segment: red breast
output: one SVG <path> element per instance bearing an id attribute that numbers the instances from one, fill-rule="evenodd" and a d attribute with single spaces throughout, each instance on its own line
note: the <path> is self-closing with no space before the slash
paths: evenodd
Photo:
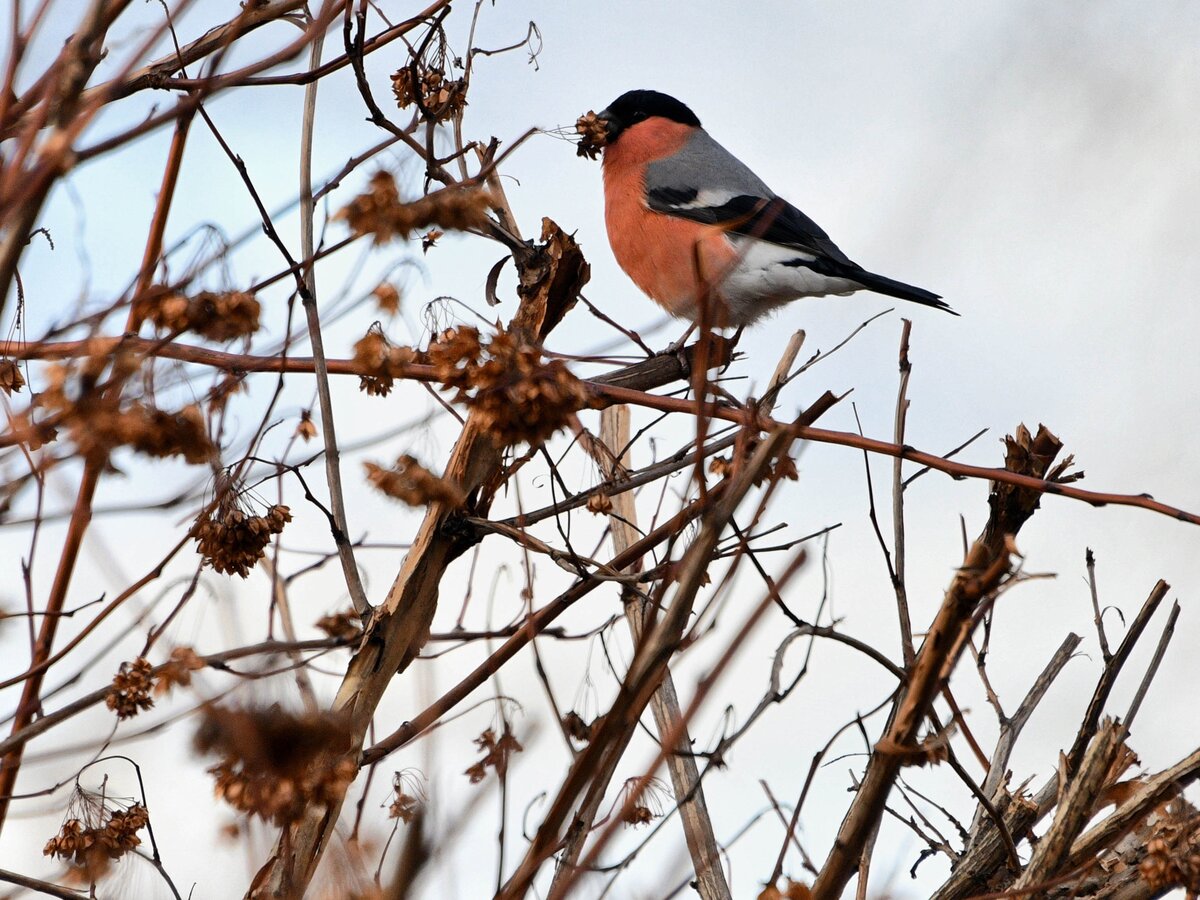
<path id="1" fill-rule="evenodd" d="M 715 308 L 710 312 L 710 322 L 717 327 L 728 323 L 723 303 L 715 287 L 737 261 L 737 254 L 721 229 L 650 210 L 646 202 L 645 173 L 647 164 L 679 152 L 695 128 L 656 116 L 625 129 L 616 142 L 605 148 L 603 158 L 606 224 L 610 245 L 619 264 L 639 288 L 674 316 L 697 320 L 699 299 L 709 297 Z"/>

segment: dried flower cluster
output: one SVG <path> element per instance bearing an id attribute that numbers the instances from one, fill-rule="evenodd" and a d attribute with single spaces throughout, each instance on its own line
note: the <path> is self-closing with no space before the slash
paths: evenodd
<path id="1" fill-rule="evenodd" d="M 291 521 L 290 509 L 283 505 L 272 505 L 260 516 L 251 514 L 240 507 L 236 493 L 230 490 L 223 501 L 206 517 L 199 518 L 193 529 L 193 535 L 198 542 L 197 551 L 218 573 L 235 574 L 245 578 L 263 556 L 265 548 L 272 536 L 281 533 L 286 523 Z"/>
<path id="2" fill-rule="evenodd" d="M 485 730 L 474 742 L 479 749 L 484 752 L 484 757 L 464 771 L 473 785 L 485 779 L 489 767 L 493 768 L 501 778 L 506 774 L 509 758 L 512 753 L 523 751 L 523 747 L 517 740 L 506 723 L 502 734 L 498 739 L 492 729 Z"/>
<path id="3" fill-rule="evenodd" d="M 496 201 L 487 190 L 470 186 L 453 186 L 442 189 L 409 203 L 402 202 L 392 174 L 381 170 L 371 177 L 368 191 L 353 200 L 337 214 L 336 218 L 346 221 L 355 235 L 372 235 L 375 244 L 383 244 L 397 238 L 407 239 L 411 232 L 435 226 L 455 230 L 466 230 L 485 226 L 488 221 L 487 213 Z"/>
<path id="4" fill-rule="evenodd" d="M 56 415 L 67 428 L 81 455 L 105 453 L 123 445 L 155 458 L 179 456 L 190 464 L 203 464 L 213 459 L 218 452 L 209 437 L 203 413 L 197 405 L 188 405 L 175 412 L 163 411 L 138 400 L 121 405 L 118 396 L 91 388 L 80 389 L 76 398 L 69 397 L 69 370 L 60 364 L 46 368 L 46 387 L 38 396 L 38 405 Z"/>
<path id="5" fill-rule="evenodd" d="M 399 457 L 392 468 L 383 468 L 371 462 L 363 462 L 369 483 L 384 494 L 412 506 L 422 507 L 438 501 L 456 508 L 465 502 L 466 496 L 458 486 L 443 478 L 436 476 L 410 455 L 405 454 Z"/>
<path id="6" fill-rule="evenodd" d="M 211 706 L 206 709 L 194 741 L 198 752 L 218 755 L 221 760 L 207 771 L 215 777 L 215 793 L 239 811 L 282 825 L 297 820 L 311 804 L 339 799 L 358 772 L 354 760 L 345 755 L 351 745 L 346 717 L 335 714 L 292 714 L 276 708 L 254 710 Z"/>
<path id="7" fill-rule="evenodd" d="M 413 65 L 398 70 L 392 76 L 392 88 L 398 108 L 403 109 L 416 103 L 426 118 L 435 121 L 443 121 L 460 113 L 467 104 L 465 80 L 459 79 L 447 79 L 443 69 L 434 66 L 421 71 Z"/>
<path id="8" fill-rule="evenodd" d="M 57 834 L 49 840 L 43 849 L 43 855 L 68 860 L 82 869 L 93 880 L 102 875 L 110 863 L 140 845 L 141 841 L 136 832 L 148 824 L 148 811 L 143 805 L 135 804 L 126 809 L 110 810 L 99 802 L 90 802 L 89 808 L 91 823 L 77 818 L 68 819 Z"/>
<path id="9" fill-rule="evenodd" d="M 587 405 L 589 397 L 585 387 L 559 359 L 544 362 L 539 348 L 523 342 L 510 332 L 500 333 L 484 344 L 475 328 L 459 327 L 443 333 L 427 352 L 427 360 L 437 370 L 437 378 L 449 388 L 457 389 L 456 401 L 463 403 L 483 419 L 483 423 L 497 444 L 507 446 L 523 442 L 535 443 L 548 437 L 568 423 L 575 412 Z"/>
<path id="10" fill-rule="evenodd" d="M 151 693 L 155 686 L 155 680 L 150 662 L 142 656 L 131 662 L 123 662 L 113 679 L 111 688 L 105 700 L 107 707 L 115 712 L 119 720 L 135 717 L 140 711 L 152 709 L 154 702 Z"/>
<path id="11" fill-rule="evenodd" d="M 590 110 L 576 121 L 576 131 L 581 136 L 577 148 L 577 155 L 595 160 L 607 143 L 607 133 L 603 122 L 599 119 L 594 111 Z"/>
<path id="12" fill-rule="evenodd" d="M 11 359 L 0 359 L 0 390 L 9 395 L 20 391 L 25 384 L 25 380 L 16 361 Z"/>
<path id="13" fill-rule="evenodd" d="M 345 610 L 321 617 L 313 624 L 316 628 L 332 638 L 339 639 L 349 643 L 357 641 L 362 635 L 362 626 L 356 614 L 351 610 Z"/>
<path id="14" fill-rule="evenodd" d="M 260 326 L 261 305 L 253 294 L 240 291 L 213 292 L 205 291 L 189 297 L 162 285 L 151 288 L 135 302 L 135 316 L 140 320 L 150 321 L 160 331 L 176 334 L 189 331 L 216 342 L 224 342 L 256 333 Z"/>
<path id="15" fill-rule="evenodd" d="M 191 673 L 204 668 L 207 664 L 191 647 L 181 646 L 173 649 L 170 655 L 168 662 L 161 667 L 157 676 L 154 687 L 154 695 L 161 696 L 176 686 L 186 687 L 190 686 L 192 678 Z"/>
<path id="16" fill-rule="evenodd" d="M 392 345 L 376 323 L 367 332 L 354 346 L 354 361 L 360 372 L 360 389 L 372 396 L 385 396 L 391 391 L 395 378 L 405 366 L 418 360 L 421 356 L 410 347 Z"/>

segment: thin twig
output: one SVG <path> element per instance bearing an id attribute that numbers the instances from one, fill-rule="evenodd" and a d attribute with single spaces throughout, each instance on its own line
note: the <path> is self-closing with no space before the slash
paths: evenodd
<path id="1" fill-rule="evenodd" d="M 1156 675 L 1167 648 L 1174 634 L 1175 626 L 1181 610 L 1177 600 L 1173 605 L 1156 648 L 1152 659 L 1123 720 L 1126 729 L 1130 730 L 1151 683 Z"/>
<path id="2" fill-rule="evenodd" d="M 1087 571 L 1089 588 L 1098 640 L 1103 660 L 1106 665 L 1111 661 L 1112 656 L 1103 622 L 1103 614 L 1099 602 L 1095 568 L 1095 556 L 1090 547 L 1085 550 L 1085 563 Z"/>
<path id="3" fill-rule="evenodd" d="M 903 460 L 897 456 L 893 461 L 892 502 L 894 569 L 892 575 L 893 585 L 896 596 L 903 660 L 906 668 L 911 665 L 915 656 L 905 577 L 905 546 Z M 894 421 L 893 440 L 895 444 L 903 446 L 905 442 L 906 420 L 909 404 L 907 392 L 912 367 L 909 357 L 909 340 L 912 324 L 910 319 L 902 319 L 902 328 L 898 358 L 898 366 L 900 374 Z"/>
<path id="4" fill-rule="evenodd" d="M 338 448 L 333 408 L 316 297 L 315 264 L 308 264 L 303 273 L 305 290 L 301 294 L 313 356 L 325 453 L 326 477 L 334 523 L 332 533 L 350 598 L 357 614 L 365 619 L 371 610 L 348 535 L 349 531 L 340 472 L 340 456 Z M 300 213 L 301 255 L 304 260 L 312 259 L 314 251 L 314 219 L 315 203 L 312 190 L 312 149 L 318 81 L 314 80 L 305 87 L 300 154 Z M 310 47 L 310 69 L 318 68 L 326 32 L 321 30 Z"/>

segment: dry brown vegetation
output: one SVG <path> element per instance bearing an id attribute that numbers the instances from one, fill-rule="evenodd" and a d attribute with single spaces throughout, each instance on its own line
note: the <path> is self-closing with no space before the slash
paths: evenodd
<path id="1" fill-rule="evenodd" d="M 503 14 L 480 2 L 454 11 L 442 0 L 389 22 L 369 2 L 257 0 L 206 34 L 176 34 L 163 14 L 116 49 L 109 42 L 127 17 L 152 15 L 127 0 L 92 0 L 54 55 L 22 58 L 46 24 L 44 3 L 20 12 L 0 102 L 0 306 L 9 329 L 0 351 L 5 431 L 0 437 L 0 523 L 22 539 L 21 559 L 4 559 L 4 734 L 0 739 L 0 830 L 22 828 L 21 812 L 53 804 L 63 821 L 40 857 L 0 871 L 13 887 L 56 897 L 123 896 L 116 861 L 136 855 L 173 897 L 187 896 L 154 838 L 167 798 L 144 795 L 137 756 L 112 749 L 153 716 L 151 734 L 190 733 L 195 753 L 172 764 L 210 772 L 217 804 L 246 828 L 269 826 L 273 848 L 254 859 L 247 897 L 406 897 L 435 882 L 468 813 L 437 817 L 434 784 L 448 772 L 500 797 L 499 871 L 472 885 L 473 895 L 568 897 L 620 880 L 628 861 L 665 829 L 682 829 L 692 872 L 683 884 L 630 885 L 660 896 L 693 886 L 705 900 L 731 896 L 724 861 L 735 825 L 706 803 L 705 787 L 767 710 L 797 716 L 793 692 L 806 673 L 783 675 L 788 648 L 833 640 L 885 669 L 893 685 L 871 717 L 848 701 L 841 720 L 814 726 L 829 737 L 795 797 L 774 797 L 775 772 L 758 771 L 777 827 L 775 870 L 756 873 L 764 899 L 872 896 L 871 866 L 885 817 L 900 819 L 950 871 L 935 897 L 1153 898 L 1175 888 L 1200 893 L 1200 816 L 1182 792 L 1200 773 L 1200 749 L 1157 773 L 1142 770 L 1128 734 L 1171 638 L 1179 606 L 1150 628 L 1170 589 L 1160 581 L 1118 635 L 1108 635 L 1090 559 L 1098 648 L 1094 693 L 1079 700 L 1077 734 L 1042 784 L 1013 775 L 1009 763 L 1027 722 L 1083 640 L 1068 633 L 1015 707 L 991 690 L 988 656 L 998 599 L 1022 582 L 1021 531 L 1046 493 L 1093 505 L 1124 504 L 1195 527 L 1200 517 L 1145 496 L 1088 491 L 1050 428 L 1013 428 L 1000 466 L 975 466 L 906 446 L 909 323 L 901 336 L 895 432 L 887 441 L 816 425 L 841 398 L 813 386 L 798 334 L 778 362 L 764 399 L 735 396 L 716 379 L 736 353 L 732 341 L 705 334 L 683 350 L 624 363 L 556 356 L 547 340 L 567 315 L 613 324 L 581 296 L 590 268 L 567 223 L 515 221 L 498 174 L 523 141 L 520 127 L 501 145 L 464 128 L 479 55 L 536 51 L 537 32 L 499 51 L 474 44 L 477 17 Z M 780 492 L 805 488 L 793 458 L 807 441 L 892 460 L 889 536 L 873 488 L 870 514 L 887 565 L 898 638 L 890 648 L 863 643 L 820 608 L 806 618 L 793 610 L 788 583 L 808 565 L 814 536 L 770 538 Z M 26 289 L 20 270 L 53 190 L 79 166 L 119 166 L 139 137 L 169 132 L 151 221 L 125 238 L 141 259 L 121 291 L 77 308 L 63 300 L 41 333 L 29 334 L 30 306 L 59 302 Z M 360 337 L 345 359 L 324 351 L 333 294 L 316 290 L 318 266 L 365 246 L 453 253 L 447 232 L 496 243 L 516 270 L 515 298 L 495 307 L 500 264 L 468 305 L 488 310 L 405 345 L 372 318 L 400 314 L 403 290 L 383 279 L 347 307 Z M 912 621 L 905 577 L 904 491 L 927 470 L 991 483 L 985 525 L 960 558 L 930 621 Z M 223 285 L 234 244 L 209 252 L 166 242 L 178 182 L 200 133 L 219 144 L 273 249 L 272 273 Z M 207 105 L 273 83 L 303 88 L 297 237 L 277 227 L 249 169 Z M 163 459 L 170 499 L 135 506 L 172 544 L 162 556 L 112 531 L 127 579 L 113 592 L 80 585 L 81 549 L 113 520 L 96 502 L 99 487 L 149 464 Z M 690 731 L 698 711 L 727 675 L 748 635 L 769 618 L 784 629 L 768 686 L 725 734 L 706 743 Z M 311 174 L 316 91 L 345 71 L 378 137 L 322 183 Z M 362 436 L 344 424 L 333 383 L 356 380 L 388 421 L 403 420 L 399 398 L 434 396 L 454 446 L 435 459 L 419 427 L 353 446 L 363 457 L 346 466 L 339 448 Z M 238 585 L 255 574 L 270 580 L 269 609 L 254 633 L 195 648 L 175 626 L 216 582 Z M 596 709 L 565 702 L 571 687 L 542 665 L 539 646 L 621 634 L 631 643 Z M 544 694 L 521 698 L 561 737 L 569 765 L 535 765 L 542 801 L 507 796 L 513 771 L 541 753 L 528 716 L 515 719 L 498 680 L 533 660 Z M 862 736 L 835 842 L 805 847 L 806 798 L 834 747 Z M 466 628 L 478 550 L 485 542 L 526 578 L 515 619 Z M 354 478 L 419 511 L 395 547 L 370 545 L 344 486 Z M 397 761 L 483 697 L 490 717 L 472 746 L 429 757 L 424 773 Z M 110 731 L 89 734 L 83 763 L 64 753 L 52 782 L 28 775 L 28 753 L 78 740 L 75 717 L 105 709 Z M 386 690 L 411 684 L 423 665 L 442 673 L 402 722 L 376 716 Z M 629 412 L 687 421 L 687 441 L 656 456 Z M 639 723 L 652 721 L 659 754 L 638 778 L 616 780 Z M 954 773 L 947 797 L 920 797 L 901 776 L 922 766 Z M 96 135 L 95 120 L 154 89 L 154 111 Z M 319 522 L 324 540 L 315 561 L 289 542 L 298 516 Z M 388 590 L 364 583 L 361 559 L 388 551 L 396 573 Z M 699 643 L 716 649 L 702 679 L 677 682 L 673 672 Z M 520 473 L 548 478 L 554 501 L 538 509 L 521 505 Z M 981 681 L 991 707 L 963 712 L 954 691 L 967 678 Z M 341 591 L 319 594 L 310 579 L 326 564 L 341 566 Z M 779 391 L 801 384 L 809 399 L 795 416 L 777 411 Z M 211 809 L 190 826 L 195 851 L 217 836 Z M 71 483 L 71 508 L 55 523 L 50 481 Z M 455 629 L 435 634 L 435 613 L 465 595 Z M 1126 666 L 1136 643 L 1159 643 L 1151 665 L 1139 673 Z M 1127 710 L 1108 702 L 1118 680 L 1141 685 Z M 298 384 L 311 400 L 293 415 L 278 398 Z M 367 65 L 383 49 L 396 64 L 388 82 Z M 604 523 L 588 549 L 575 537 L 576 522 Z M 388 167 L 393 149 L 418 162 L 403 178 Z M 114 797 L 105 787 L 120 773 L 141 795 Z M 364 803 L 375 783 L 393 785 L 383 808 Z M 476 648 L 473 668 L 433 647 Z M 107 80 L 94 75 L 108 52 L 124 60 Z M 274 28 L 288 36 L 264 53 L 257 38 Z M 136 608 L 138 617 L 113 639 L 115 617 Z M 98 664 L 126 651 L 115 674 Z M 272 675 L 285 691 L 255 692 Z M 309 625 L 292 612 L 320 607 Z M 568 468 L 591 473 L 583 489 Z M 170 38 L 177 49 L 149 59 Z"/>

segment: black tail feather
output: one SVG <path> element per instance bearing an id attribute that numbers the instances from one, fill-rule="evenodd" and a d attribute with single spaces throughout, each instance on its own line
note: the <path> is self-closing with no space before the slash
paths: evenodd
<path id="1" fill-rule="evenodd" d="M 936 308 L 957 316 L 956 312 L 936 294 L 924 289 L 910 285 L 860 269 L 852 273 L 846 273 L 846 276 L 874 292 Z"/>

